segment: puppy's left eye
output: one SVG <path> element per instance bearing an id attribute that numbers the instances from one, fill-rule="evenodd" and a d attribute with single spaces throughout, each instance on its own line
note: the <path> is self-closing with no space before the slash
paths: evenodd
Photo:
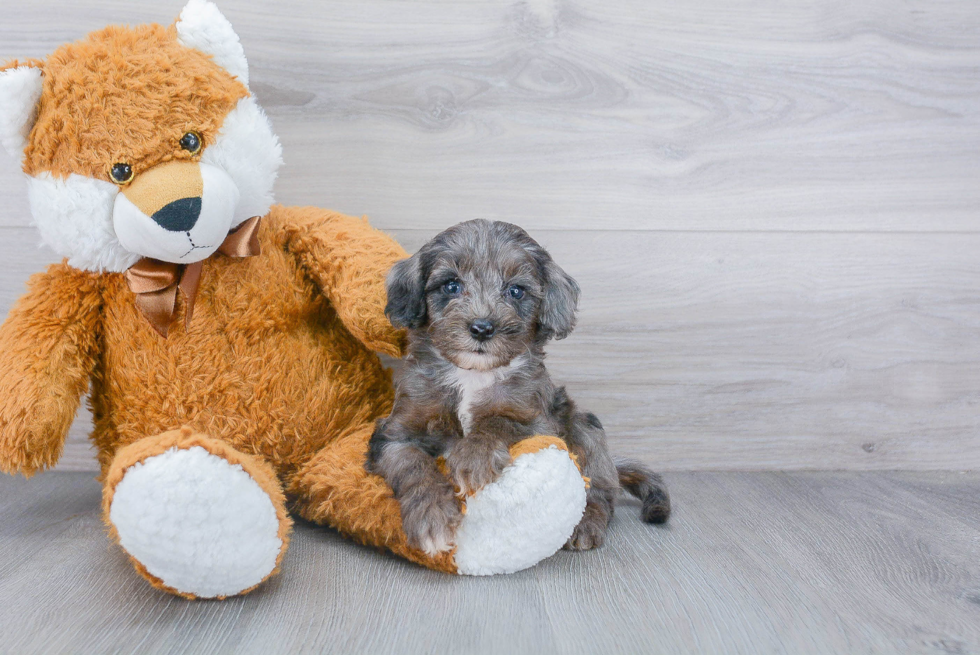
<path id="1" fill-rule="evenodd" d="M 450 280 L 444 284 L 442 288 L 443 292 L 449 295 L 459 295 L 462 291 L 462 287 L 461 283 L 457 280 Z"/>
<path id="2" fill-rule="evenodd" d="M 507 292 L 510 297 L 516 300 L 519 300 L 524 297 L 525 293 L 524 289 L 517 285 L 512 285 L 508 288 Z"/>

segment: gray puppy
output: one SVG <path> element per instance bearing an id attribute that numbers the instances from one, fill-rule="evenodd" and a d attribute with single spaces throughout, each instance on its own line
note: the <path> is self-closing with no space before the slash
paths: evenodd
<path id="1" fill-rule="evenodd" d="M 447 229 L 422 247 L 415 255 L 396 264 L 387 277 L 387 316 L 395 326 L 408 328 L 409 347 L 391 415 L 378 421 L 370 442 L 367 469 L 384 477 L 400 503 L 404 530 L 411 544 L 431 554 L 451 549 L 454 532 L 462 517 L 453 484 L 464 493 L 494 481 L 510 461 L 508 446 L 535 434 L 556 435 L 565 440 L 591 483 L 584 515 L 565 547 L 577 551 L 601 546 L 620 486 L 642 500 L 642 519 L 661 524 L 670 516 L 670 498 L 661 477 L 635 462 L 615 466 L 609 454 L 602 425 L 593 414 L 578 411 L 562 387 L 555 387 L 544 365 L 544 347 L 549 338 L 562 339 L 573 330 L 579 287 L 523 229 L 509 223 L 472 220 Z M 445 456 L 449 478 L 436 467 L 438 456 Z"/>

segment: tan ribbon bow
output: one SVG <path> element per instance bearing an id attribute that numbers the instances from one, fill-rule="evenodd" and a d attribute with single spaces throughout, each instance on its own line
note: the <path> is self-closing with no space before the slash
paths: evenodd
<path id="1" fill-rule="evenodd" d="M 129 289 L 136 294 L 135 304 L 150 324 L 162 337 L 166 338 L 175 313 L 178 289 L 183 293 L 186 302 L 185 329 L 189 327 L 202 272 L 203 261 L 190 264 L 177 264 L 144 257 L 124 273 Z M 262 217 L 256 216 L 244 222 L 229 234 L 217 250 L 228 257 L 243 258 L 261 254 L 257 231 Z"/>

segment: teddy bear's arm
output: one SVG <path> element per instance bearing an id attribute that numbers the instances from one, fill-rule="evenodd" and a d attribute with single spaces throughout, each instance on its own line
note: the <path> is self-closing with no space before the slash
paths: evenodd
<path id="1" fill-rule="evenodd" d="M 28 283 L 29 291 L 14 306 L 0 329 L 0 471 L 28 476 L 54 465 L 60 456 L 66 436 L 87 386 L 97 358 L 102 300 L 97 276 L 60 264 L 32 276 Z"/>
<path id="2" fill-rule="evenodd" d="M 403 355 L 405 344 L 405 332 L 393 328 L 383 312 L 386 304 L 385 276 L 394 263 L 408 256 L 404 249 L 391 237 L 369 225 L 367 221 L 312 207 L 284 208 L 288 238 L 287 248 L 297 256 L 304 268 L 329 300 L 346 328 L 358 339 L 372 350 L 398 357 Z"/>

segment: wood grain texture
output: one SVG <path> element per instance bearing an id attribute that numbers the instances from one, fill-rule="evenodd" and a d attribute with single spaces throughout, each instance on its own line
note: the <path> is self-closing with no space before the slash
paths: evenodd
<path id="1" fill-rule="evenodd" d="M 350 213 L 368 213 L 383 226 L 438 228 L 475 215 L 513 220 L 534 228 L 961 231 L 977 229 L 980 168 L 980 15 L 970 2 L 760 2 L 747 7 L 716 0 L 694 4 L 622 0 L 598 4 L 580 0 L 480 0 L 462 3 L 443 0 L 272 3 L 226 0 L 220 5 L 241 36 L 250 61 L 255 94 L 268 110 L 284 143 L 287 165 L 278 193 L 284 202 L 331 206 Z M 183 0 L 143 3 L 102 0 L 68 4 L 46 0 L 10 6 L 0 29 L 0 58 L 39 56 L 108 23 L 170 22 L 179 13 Z M 0 225 L 24 225 L 24 207 L 3 205 Z"/>
<path id="2" fill-rule="evenodd" d="M 286 162 L 277 187 L 278 199 L 366 215 L 413 250 L 440 229 L 477 215 L 525 225 L 584 286 L 580 329 L 551 349 L 551 369 L 581 403 L 602 416 L 617 454 L 636 454 L 666 469 L 970 469 L 980 467 L 980 268 L 975 255 L 980 249 L 980 14 L 968 1 L 912 2 L 693 3 L 477 0 L 463 3 L 440 0 L 269 3 L 223 0 L 218 4 L 240 34 L 252 67 L 252 86 L 283 140 Z M 0 28 L 0 58 L 39 56 L 108 23 L 171 22 L 184 2 L 133 3 L 120 0 L 62 4 L 46 0 L 9 7 Z M 0 157 L 0 316 L 23 290 L 24 279 L 55 257 L 35 247 L 23 181 L 10 158 Z M 95 466 L 84 436 L 91 422 L 83 413 L 72 429 L 62 468 L 90 471 Z"/>
<path id="3" fill-rule="evenodd" d="M 299 524 L 280 574 L 251 595 L 220 602 L 190 602 L 155 591 L 133 572 L 122 552 L 108 544 L 98 513 L 100 488 L 87 474 L 53 472 L 28 480 L 0 478 L 0 643 L 4 652 L 223 653 L 536 653 L 968 653 L 980 651 L 980 563 L 975 554 L 980 535 L 980 476 L 973 473 L 678 473 L 667 476 L 677 507 L 669 525 L 660 528 L 639 523 L 636 503 L 622 502 L 603 549 L 583 554 L 562 552 L 529 570 L 508 576 L 469 578 L 445 576 L 352 544 L 329 530 Z"/>
<path id="4" fill-rule="evenodd" d="M 549 369 L 580 404 L 601 416 L 615 454 L 639 456 L 664 469 L 974 469 L 980 467 L 980 336 L 977 290 L 980 286 L 980 235 L 612 232 L 594 235 L 588 244 L 575 233 L 544 230 L 535 235 L 584 287 L 578 330 L 549 348 Z M 93 470 L 92 455 L 85 438 L 91 422 L 86 414 L 76 421 L 62 467 Z M 44 255 L 16 243 L 35 238 L 28 228 L 5 228 L 0 258 L 28 252 L 25 263 L 38 271 Z M 4 311 L 23 285 L 21 278 L 7 274 L 0 288 L 0 311 Z M 410 249 L 417 248 L 431 232 L 399 229 L 393 234 Z"/>

